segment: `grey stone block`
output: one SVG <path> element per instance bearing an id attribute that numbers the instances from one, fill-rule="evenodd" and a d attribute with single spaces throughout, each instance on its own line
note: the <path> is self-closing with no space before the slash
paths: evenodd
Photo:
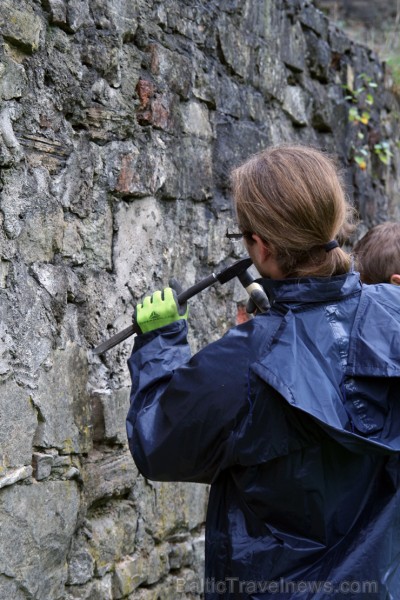
<path id="1" fill-rule="evenodd" d="M 3 471 L 0 476 L 0 489 L 18 482 L 23 480 L 31 476 L 32 472 L 32 466 L 24 466 L 16 469 L 12 469 L 4 470 L 4 468 L 1 470 Z"/>
<path id="2" fill-rule="evenodd" d="M 85 498 L 86 502 L 89 506 L 98 500 L 115 496 L 120 496 L 126 493 L 131 487 L 138 473 L 130 454 L 125 451 L 118 454 L 110 454 L 104 456 L 96 452 L 91 453 L 84 462 L 82 471 L 82 475 L 85 492 Z"/>
<path id="3" fill-rule="evenodd" d="M 15 580 L 20 589 L 25 589 L 27 594 L 34 598 L 58 598 L 62 595 L 66 578 L 66 560 L 71 538 L 75 529 L 79 506 L 79 494 L 75 483 L 49 481 L 26 486 L 13 486 L 5 488 L 0 492 L 0 517 L 2 533 L 2 543 L 0 547 L 0 562 L 3 572 Z"/>
<path id="4" fill-rule="evenodd" d="M 37 425 L 37 414 L 30 397 L 28 390 L 25 390 L 11 380 L 1 383 L 0 404 L 0 412 L 1 416 L 0 423 L 0 463 L 3 467 L 15 467 L 23 465 L 30 465 L 31 461 L 33 439 Z"/>
<path id="5" fill-rule="evenodd" d="M 40 453 L 34 453 L 32 457 L 33 472 L 36 480 L 41 480 L 46 478 L 50 475 L 52 467 L 54 462 L 54 458 L 52 455 Z"/>
<path id="6" fill-rule="evenodd" d="M 40 37 L 44 27 L 44 24 L 31 7 L 29 2 L 22 2 L 16 6 L 15 3 L 9 0 L 2 0 L 2 9 L 0 15 L 0 27 L 4 38 L 9 40 L 14 44 L 21 47 L 25 51 L 30 53 L 38 50 L 39 47 Z"/>
<path id="7" fill-rule="evenodd" d="M 309 121 L 309 114 L 310 102 L 307 93 L 298 86 L 289 86 L 287 87 L 283 105 L 283 109 L 288 115 L 295 125 L 306 126 Z"/>
<path id="8" fill-rule="evenodd" d="M 35 405 L 40 409 L 40 419 L 34 442 L 36 446 L 59 448 L 63 453 L 78 452 L 85 452 L 90 448 L 91 440 L 89 405 L 87 390 L 87 363 L 86 352 L 75 344 L 68 343 L 65 350 L 56 351 L 53 355 L 53 365 L 51 369 L 41 373 L 38 383 L 38 389 L 35 393 L 34 398 Z"/>
<path id="9" fill-rule="evenodd" d="M 73 550 L 69 557 L 68 570 L 68 579 L 67 581 L 68 585 L 81 585 L 90 581 L 94 573 L 94 560 L 90 553 L 85 548 L 79 548 Z"/>
<path id="10" fill-rule="evenodd" d="M 115 567 L 113 578 L 113 597 L 117 600 L 127 596 L 143 583 L 146 582 L 149 571 L 149 566 L 147 560 L 142 556 L 127 557 L 124 561 L 119 562 Z"/>
<path id="11" fill-rule="evenodd" d="M 129 405 L 130 386 L 113 392 L 93 392 L 91 395 L 92 401 L 93 437 L 94 441 L 104 441 L 112 443 L 123 444 L 127 443 L 126 428 L 126 417 Z"/>
<path id="12" fill-rule="evenodd" d="M 24 92 L 27 82 L 27 76 L 24 67 L 4 54 L 0 53 L 0 98 L 4 100 L 9 100 L 13 98 L 20 98 Z"/>

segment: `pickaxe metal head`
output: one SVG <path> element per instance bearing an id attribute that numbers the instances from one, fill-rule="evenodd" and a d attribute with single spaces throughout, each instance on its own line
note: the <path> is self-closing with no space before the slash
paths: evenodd
<path id="1" fill-rule="evenodd" d="M 245 271 L 252 265 L 252 258 L 247 257 L 237 261 L 230 266 L 224 269 L 218 273 L 216 273 L 216 278 L 220 283 L 224 284 Z"/>

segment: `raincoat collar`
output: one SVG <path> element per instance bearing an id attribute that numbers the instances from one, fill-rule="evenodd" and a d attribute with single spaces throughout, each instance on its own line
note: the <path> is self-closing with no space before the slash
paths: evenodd
<path id="1" fill-rule="evenodd" d="M 258 280 L 265 290 L 269 298 L 271 303 L 314 303 L 336 301 L 357 293 L 361 292 L 362 286 L 359 273 L 352 271 L 347 274 L 325 278 L 321 277 L 275 280 L 267 278 L 262 278 Z"/>

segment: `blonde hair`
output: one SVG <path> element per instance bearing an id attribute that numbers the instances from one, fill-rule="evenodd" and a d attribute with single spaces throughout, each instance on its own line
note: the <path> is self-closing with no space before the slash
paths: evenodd
<path id="1" fill-rule="evenodd" d="M 345 197 L 344 187 L 338 168 L 330 157 L 314 148 L 303 146 L 280 146 L 269 148 L 255 155 L 232 172 L 233 191 L 239 226 L 249 240 L 252 233 L 259 235 L 262 240 L 270 244 L 278 264 L 285 277 L 330 276 L 348 272 L 351 264 L 351 257 L 339 247 L 326 251 L 324 245 L 335 239 L 342 245 L 352 229 L 351 221 L 353 212 Z"/>

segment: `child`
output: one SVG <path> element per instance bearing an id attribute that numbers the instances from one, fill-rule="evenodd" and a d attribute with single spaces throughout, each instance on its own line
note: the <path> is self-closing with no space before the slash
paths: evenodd
<path id="1" fill-rule="evenodd" d="M 385 222 L 370 229 L 367 233 L 354 247 L 354 253 L 357 267 L 360 272 L 362 281 L 367 284 L 384 283 L 391 283 L 396 285 L 400 285 L 400 222 Z"/>

